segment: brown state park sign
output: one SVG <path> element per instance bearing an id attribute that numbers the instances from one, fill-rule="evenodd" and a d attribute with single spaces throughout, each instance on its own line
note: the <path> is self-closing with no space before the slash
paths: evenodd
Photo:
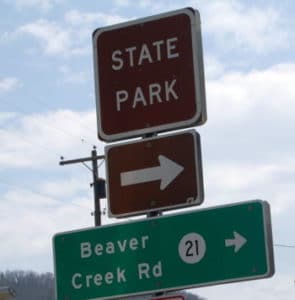
<path id="1" fill-rule="evenodd" d="M 99 138 L 108 142 L 146 134 L 203 124 L 206 120 L 205 93 L 200 21 L 199 12 L 190 8 L 185 9 L 98 29 L 93 34 L 93 46 L 98 130 Z"/>
<path id="2" fill-rule="evenodd" d="M 203 202 L 203 184 L 201 154 L 200 138 L 198 133 L 193 130 L 189 130 L 183 132 L 154 137 L 138 141 L 128 142 L 117 145 L 110 145 L 105 148 L 106 163 L 107 193 L 107 198 L 109 202 L 109 215 L 115 217 L 122 217 L 146 213 L 153 211 L 172 209 L 200 204 Z"/>

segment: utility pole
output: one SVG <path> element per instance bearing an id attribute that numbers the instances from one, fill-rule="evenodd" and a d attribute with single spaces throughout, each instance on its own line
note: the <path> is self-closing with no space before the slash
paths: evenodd
<path id="1" fill-rule="evenodd" d="M 105 198 L 105 180 L 98 177 L 98 167 L 97 160 L 101 160 L 105 158 L 105 156 L 103 155 L 97 155 L 97 152 L 95 146 L 94 148 L 91 152 L 91 156 L 89 157 L 80 158 L 71 160 L 63 160 L 63 159 L 58 163 L 61 165 L 65 165 L 79 163 L 83 163 L 87 161 L 91 161 L 92 162 L 92 166 L 93 182 L 90 186 L 92 186 L 94 191 L 94 212 L 95 226 L 101 226 L 101 215 L 100 200 L 101 198 Z"/>

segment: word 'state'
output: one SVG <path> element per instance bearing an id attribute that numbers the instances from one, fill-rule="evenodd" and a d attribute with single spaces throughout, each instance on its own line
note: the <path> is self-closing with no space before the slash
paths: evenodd
<path id="1" fill-rule="evenodd" d="M 143 44 L 139 47 L 135 46 L 129 47 L 122 50 L 118 49 L 112 52 L 112 69 L 116 71 L 121 70 L 124 66 L 128 67 L 140 66 L 145 63 L 153 63 L 162 61 L 164 59 L 173 59 L 179 57 L 179 53 L 177 51 L 177 45 L 178 37 L 173 37 L 168 39 L 151 42 L 150 44 Z"/>

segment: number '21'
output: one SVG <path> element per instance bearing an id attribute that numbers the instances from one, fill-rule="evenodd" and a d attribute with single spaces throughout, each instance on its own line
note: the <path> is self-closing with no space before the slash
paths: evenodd
<path id="1" fill-rule="evenodd" d="M 191 257 L 196 256 L 194 255 L 198 256 L 199 254 L 199 247 L 198 240 L 193 240 L 195 241 L 189 240 L 185 242 L 185 246 L 187 247 L 186 250 L 186 256 Z"/>

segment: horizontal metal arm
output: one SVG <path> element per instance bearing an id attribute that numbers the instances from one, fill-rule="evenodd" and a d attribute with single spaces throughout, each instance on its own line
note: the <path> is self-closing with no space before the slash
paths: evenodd
<path id="1" fill-rule="evenodd" d="M 98 155 L 100 156 L 88 157 L 82 158 L 70 160 L 62 160 L 58 163 L 61 165 L 65 165 L 69 164 L 80 163 L 88 161 L 93 161 L 94 159 L 98 160 L 103 159 L 106 157 L 103 155 Z"/>

